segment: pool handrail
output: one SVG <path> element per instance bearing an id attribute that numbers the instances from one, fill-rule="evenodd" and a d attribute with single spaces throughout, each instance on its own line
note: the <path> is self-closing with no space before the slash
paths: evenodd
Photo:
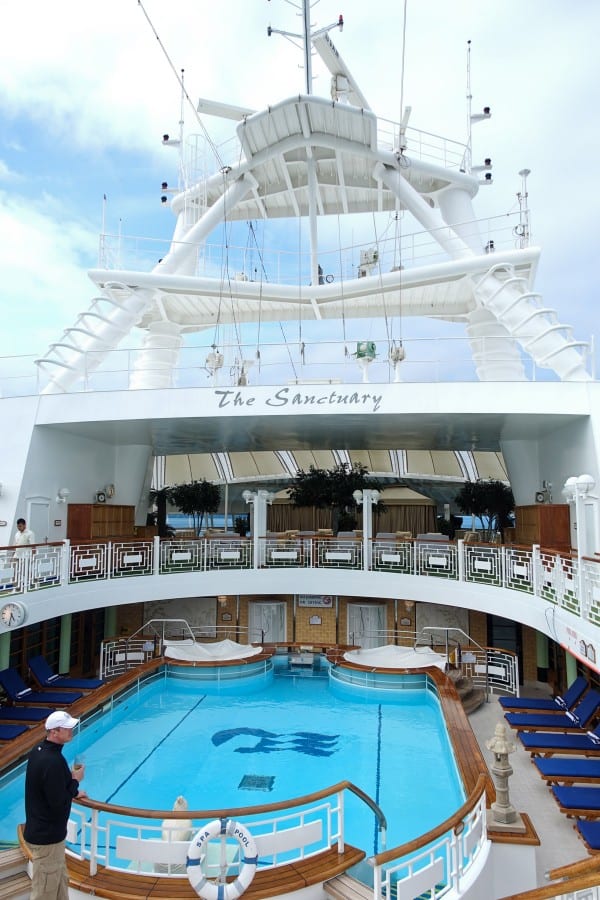
<path id="1" fill-rule="evenodd" d="M 367 863 L 374 868 L 374 897 L 384 897 L 382 890 L 382 870 L 386 863 L 398 862 L 423 849 L 448 832 L 452 832 L 454 837 L 460 836 L 464 830 L 466 818 L 480 805 L 482 814 L 485 818 L 486 777 L 483 773 L 478 776 L 475 786 L 461 807 L 445 820 L 427 832 L 405 843 L 378 853 L 366 859 Z M 390 885 L 387 885 L 388 897 Z"/>
<path id="2" fill-rule="evenodd" d="M 75 798 L 74 804 L 91 810 L 91 816 L 85 828 L 78 827 L 75 819 L 70 819 L 68 833 L 79 834 L 79 838 L 73 842 L 79 844 L 79 850 L 68 849 L 69 853 L 83 860 L 87 859 L 91 876 L 96 874 L 100 860 L 98 849 L 101 843 L 97 838 L 104 829 L 99 820 L 99 814 L 105 812 L 114 817 L 131 821 L 136 819 L 147 820 L 201 820 L 248 818 L 254 816 L 292 810 L 309 806 L 337 795 L 337 806 L 338 826 L 327 840 L 327 848 L 332 837 L 337 844 L 337 852 L 343 854 L 345 850 L 344 827 L 344 810 L 343 795 L 345 790 L 349 790 L 365 802 L 376 814 L 384 837 L 387 824 L 383 813 L 372 799 L 353 783 L 345 780 L 326 788 L 298 797 L 260 805 L 207 810 L 158 810 L 127 807 L 95 800 L 89 797 Z M 308 855 L 321 852 L 322 848 L 318 848 Z M 106 868 L 114 868 L 106 860 Z M 85 836 L 87 831 L 90 838 L 86 841 Z M 275 867 L 283 863 L 274 862 Z"/>
<path id="3" fill-rule="evenodd" d="M 106 812 L 133 817 L 156 819 L 190 819 L 234 818 L 243 815 L 262 814 L 268 812 L 277 812 L 285 809 L 294 808 L 323 799 L 348 789 L 371 807 L 380 822 L 382 828 L 387 828 L 387 822 L 384 813 L 372 798 L 350 781 L 344 780 L 328 787 L 299 797 L 257 805 L 207 810 L 185 810 L 179 812 L 173 809 L 163 810 L 142 809 L 129 806 L 122 806 L 95 800 L 89 797 L 73 799 L 75 803 L 100 812 Z"/>

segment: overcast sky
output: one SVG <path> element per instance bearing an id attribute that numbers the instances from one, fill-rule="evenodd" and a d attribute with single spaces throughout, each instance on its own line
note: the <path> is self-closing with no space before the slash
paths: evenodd
<path id="1" fill-rule="evenodd" d="M 70 0 L 2 2 L 2 50 L 0 54 L 0 252 L 4 355 L 27 353 L 39 356 L 91 301 L 95 291 L 85 272 L 96 264 L 104 209 L 107 230 L 163 238 L 172 233 L 172 214 L 160 205 L 161 181 L 176 182 L 176 154 L 161 144 L 162 134 L 179 132 L 180 87 L 145 16 L 146 11 L 176 70 L 185 69 L 185 86 L 194 103 L 202 96 L 257 109 L 304 89 L 300 54 L 280 36 L 266 37 L 266 26 L 300 30 L 294 9 L 282 0 L 143 0 Z M 482 189 L 475 203 L 479 215 L 503 214 L 516 207 L 522 167 L 532 169 L 528 184 L 533 239 L 544 249 L 536 286 L 561 321 L 573 324 L 576 338 L 589 339 L 596 326 L 597 199 L 600 192 L 598 95 L 600 6 L 597 0 L 505 0 L 495 5 L 457 0 L 407 0 L 404 102 L 413 108 L 410 125 L 461 141 L 466 139 L 466 46 L 471 39 L 473 110 L 491 106 L 492 119 L 474 128 L 474 160 L 493 157 L 494 185 Z M 376 113 L 398 120 L 402 79 L 403 3 L 398 0 L 322 2 L 313 7 L 313 18 L 322 26 L 344 15 L 345 29 L 332 38 Z M 315 92 L 328 96 L 329 79 L 315 62 Z M 197 131 L 190 109 L 185 109 L 186 129 Z M 216 138 L 214 118 L 203 121 Z"/>

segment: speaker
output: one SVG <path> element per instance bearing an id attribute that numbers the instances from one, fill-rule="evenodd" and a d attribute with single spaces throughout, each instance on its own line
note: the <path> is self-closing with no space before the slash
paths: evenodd
<path id="1" fill-rule="evenodd" d="M 540 490 L 535 493 L 535 502 L 538 503 L 545 503 L 547 499 L 547 492 L 544 490 Z"/>
<path id="2" fill-rule="evenodd" d="M 95 498 L 97 503 L 105 503 L 106 501 L 106 494 L 104 491 L 100 491 L 96 493 L 96 498 Z"/>

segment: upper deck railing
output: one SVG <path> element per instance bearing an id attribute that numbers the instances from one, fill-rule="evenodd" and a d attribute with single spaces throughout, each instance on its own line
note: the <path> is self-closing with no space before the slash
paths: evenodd
<path id="1" fill-rule="evenodd" d="M 131 577 L 168 576 L 179 573 L 208 573 L 227 570 L 231 571 L 301 569 L 369 571 L 373 573 L 427 577 L 518 591 L 541 599 L 551 607 L 558 607 L 595 626 L 600 626 L 600 559 L 582 558 L 535 546 L 468 544 L 461 540 L 453 542 L 376 539 L 371 541 L 365 558 L 363 541 L 309 536 L 259 538 L 256 543 L 236 535 L 188 540 L 111 540 L 72 544 L 68 542 L 34 545 L 28 552 L 12 547 L 0 548 L 0 597 L 18 596 L 40 591 L 64 590 L 70 586 L 93 581 L 111 581 Z M 578 647 L 580 654 L 587 655 L 587 647 Z"/>
<path id="2" fill-rule="evenodd" d="M 339 283 L 360 277 L 361 255 L 376 253 L 370 275 L 398 272 L 399 281 L 402 271 L 448 261 L 448 256 L 436 239 L 436 231 L 447 233 L 447 226 L 438 229 L 410 232 L 406 230 L 386 231 L 367 240 L 345 245 L 319 249 L 319 261 L 323 270 L 324 284 Z M 266 284 L 311 285 L 311 255 L 308 249 L 276 249 L 256 244 L 259 239 L 255 234 L 255 240 L 247 240 L 244 245 L 236 245 L 234 240 L 225 244 L 210 240 L 196 245 L 196 276 Z M 178 241 L 107 233 L 100 236 L 99 269 L 150 272 Z M 461 233 L 469 235 L 480 244 L 481 252 L 492 247 L 494 251 L 521 249 L 527 245 L 519 231 L 519 213 L 512 213 L 460 223 Z"/>
<path id="3" fill-rule="evenodd" d="M 172 373 L 171 387 L 175 389 L 204 388 L 236 388 L 242 385 L 257 387 L 283 386 L 289 391 L 296 385 L 303 396 L 332 391 L 345 393 L 371 389 L 378 384 L 407 383 L 416 384 L 478 382 L 469 341 L 466 337 L 406 337 L 394 340 L 392 334 L 376 336 L 370 322 L 362 327 L 355 322 L 347 328 L 347 338 L 311 339 L 311 324 L 304 323 L 301 334 L 291 322 L 284 327 L 290 338 L 281 340 L 281 325 L 262 324 L 260 345 L 250 336 L 232 343 L 227 337 L 217 346 L 224 358 L 223 366 L 216 371 L 209 366 L 215 338 L 212 330 L 187 338 Z M 129 390 L 131 374 L 139 371 L 140 349 L 133 347 L 115 350 L 96 368 L 97 354 L 87 351 L 80 379 L 68 392 L 100 392 Z M 36 363 L 35 356 L 0 356 L 0 398 L 37 396 L 47 384 L 47 374 Z M 539 369 L 531 357 L 523 359 L 526 381 L 557 381 L 557 377 L 547 369 Z M 376 355 L 368 364 L 368 373 L 358 364 L 356 355 L 362 332 L 368 334 Z M 591 343 L 587 351 L 588 369 L 593 370 L 594 349 Z M 494 352 L 489 357 L 492 361 L 498 353 L 502 338 L 493 337 Z M 395 365 L 392 356 L 400 345 L 405 357 Z M 152 375 L 152 362 L 145 362 L 143 371 Z"/>

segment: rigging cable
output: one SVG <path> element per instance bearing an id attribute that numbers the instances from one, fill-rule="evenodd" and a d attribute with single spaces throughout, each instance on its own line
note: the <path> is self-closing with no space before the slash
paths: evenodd
<path id="1" fill-rule="evenodd" d="M 201 119 L 197 109 L 186 90 L 183 80 L 177 71 L 149 16 L 144 7 L 142 0 L 137 0 L 138 5 L 141 9 L 165 57 L 181 88 L 183 95 L 193 111 L 196 120 L 202 130 L 207 141 L 212 150 L 219 165 L 223 165 L 218 149 Z"/>

